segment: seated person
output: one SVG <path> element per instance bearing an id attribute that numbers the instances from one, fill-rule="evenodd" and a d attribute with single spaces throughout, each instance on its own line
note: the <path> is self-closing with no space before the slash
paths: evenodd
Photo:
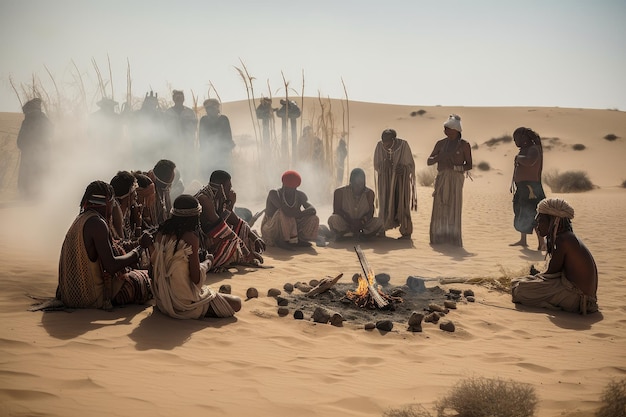
<path id="1" fill-rule="evenodd" d="M 338 240 L 347 234 L 351 234 L 354 238 L 371 237 L 382 232 L 382 221 L 378 218 L 374 216 L 374 191 L 366 186 L 366 178 L 365 173 L 361 168 L 356 168 L 351 171 L 349 185 L 344 186 L 336 189 L 334 193 L 333 202 L 333 214 L 329 217 L 328 222 L 329 228 L 335 235 Z"/>
<path id="2" fill-rule="evenodd" d="M 93 181 L 87 188 L 81 201 L 81 211 L 68 230 L 61 249 L 59 265 L 59 279 L 56 298 L 62 301 L 67 308 L 101 308 L 110 309 L 113 305 L 132 304 L 142 304 L 152 298 L 151 285 L 147 270 L 135 270 L 128 267 L 139 262 L 142 248 L 147 248 L 151 243 L 151 238 L 147 233 L 140 238 L 141 246 L 125 254 L 116 255 L 113 248 L 113 239 L 109 225 L 115 197 L 113 188 L 104 181 Z"/>
<path id="3" fill-rule="evenodd" d="M 239 264 L 253 266 L 258 266 L 263 263 L 262 253 L 265 249 L 265 242 L 233 211 L 236 200 L 236 194 L 232 187 L 231 176 L 226 171 L 216 170 L 210 176 L 209 184 L 195 194 L 203 209 L 200 219 L 204 236 L 203 248 L 215 257 L 211 270 L 216 271 L 231 264 Z"/>
<path id="4" fill-rule="evenodd" d="M 583 314 L 597 312 L 598 308 L 596 295 L 598 283 L 598 277 L 597 268 L 592 254 L 573 232 L 571 222 L 574 216 L 574 210 L 565 200 L 554 198 L 540 200 L 537 209 L 537 229 L 541 237 L 546 237 L 547 245 L 547 254 L 550 258 L 547 270 L 536 275 L 512 279 L 512 302 L 525 305 L 576 312 Z"/>
<path id="5" fill-rule="evenodd" d="M 282 187 L 269 192 L 266 201 L 265 215 L 261 226 L 262 236 L 267 245 L 280 247 L 286 249 L 292 249 L 298 246 L 305 247 L 311 246 L 311 241 L 315 241 L 318 237 L 319 221 L 315 207 L 309 202 L 308 198 L 304 192 L 297 190 L 301 183 L 301 176 L 295 171 L 286 171 L 282 176 Z"/>
<path id="6" fill-rule="evenodd" d="M 165 221 L 169 216 L 172 207 L 171 204 L 171 196 L 170 191 L 175 179 L 176 171 L 176 166 L 174 162 L 166 159 L 162 159 L 157 162 L 152 170 L 147 173 L 148 177 L 152 180 L 155 186 L 156 196 L 154 204 L 154 209 L 155 219 L 151 219 L 155 222 L 152 226 L 156 227 Z"/>
<path id="7" fill-rule="evenodd" d="M 160 225 L 151 252 L 153 271 L 153 288 L 158 309 L 165 314 L 177 319 L 197 319 L 205 317 L 231 317 L 241 309 L 241 298 L 232 295 L 219 293 L 205 285 L 206 275 L 214 259 L 209 255 L 203 262 L 199 261 L 200 233 L 200 215 L 202 208 L 196 198 L 190 195 L 182 194 L 174 202 L 170 218 Z"/>
<path id="8" fill-rule="evenodd" d="M 132 171 L 137 181 L 138 187 L 136 191 L 137 193 L 136 208 L 139 212 L 137 217 L 131 217 L 131 221 L 140 218 L 141 220 L 139 224 L 131 225 L 135 227 L 139 226 L 142 231 L 150 231 L 155 228 L 154 223 L 156 222 L 151 219 L 156 219 L 155 209 L 156 191 L 153 181 L 145 174 L 139 171 Z"/>
<path id="9" fill-rule="evenodd" d="M 113 188 L 115 195 L 115 202 L 112 215 L 113 219 L 113 225 L 112 232 L 116 238 L 126 241 L 132 241 L 141 235 L 141 227 L 134 227 L 138 222 L 137 216 L 140 214 L 137 210 L 137 192 L 138 184 L 134 175 L 128 171 L 118 171 L 116 175 L 111 179 L 110 183 Z"/>

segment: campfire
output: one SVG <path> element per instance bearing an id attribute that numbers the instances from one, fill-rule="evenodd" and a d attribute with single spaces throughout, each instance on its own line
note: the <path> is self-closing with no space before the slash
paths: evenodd
<path id="1" fill-rule="evenodd" d="M 358 274 L 358 288 L 354 291 L 347 291 L 345 297 L 361 308 L 387 310 L 395 310 L 395 304 L 402 302 L 402 298 L 383 293 L 381 285 L 374 286 L 374 281 L 375 275 L 359 245 L 355 249 L 365 276 Z"/>

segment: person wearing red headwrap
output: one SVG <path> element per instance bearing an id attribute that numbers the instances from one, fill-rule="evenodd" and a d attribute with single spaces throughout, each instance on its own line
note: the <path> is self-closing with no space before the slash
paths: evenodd
<path id="1" fill-rule="evenodd" d="M 266 203 L 265 215 L 261 227 L 262 236 L 267 246 L 277 246 L 287 249 L 292 249 L 296 247 L 311 247 L 311 241 L 317 240 L 319 225 L 319 220 L 314 206 L 309 202 L 306 194 L 296 188 L 301 185 L 302 180 L 300 175 L 295 171 L 285 171 L 282 176 L 282 188 L 269 191 Z"/>

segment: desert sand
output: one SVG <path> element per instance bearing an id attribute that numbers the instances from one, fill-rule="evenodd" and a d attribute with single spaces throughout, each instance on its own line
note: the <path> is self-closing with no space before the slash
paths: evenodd
<path id="1" fill-rule="evenodd" d="M 244 297 L 249 286 L 259 289 L 260 298 L 248 300 L 234 319 L 183 321 L 168 318 L 149 305 L 118 308 L 111 312 L 96 310 L 30 312 L 32 297 L 53 297 L 56 286 L 58 254 L 65 233 L 76 213 L 85 186 L 96 179 L 76 172 L 64 180 L 82 184 L 69 193 L 59 183 L 39 206 L 28 206 L 17 199 L 16 177 L 19 154 L 14 143 L 23 116 L 18 113 L 0 113 L 0 415 L 11 416 L 325 416 L 381 416 L 386 410 L 418 403 L 429 409 L 460 380 L 471 377 L 502 378 L 533 385 L 539 398 L 537 416 L 593 416 L 606 383 L 626 376 L 626 217 L 626 187 L 626 113 L 620 111 L 558 108 L 492 108 L 403 106 L 350 102 L 350 168 L 362 167 L 368 175 L 368 186 L 374 187 L 371 155 L 383 129 L 392 127 L 411 145 L 419 172 L 426 167 L 426 160 L 435 142 L 443 136 L 442 125 L 450 112 L 462 115 L 464 136 L 473 146 L 474 164 L 489 163 L 489 171 L 474 169 L 464 188 L 463 229 L 464 248 L 429 245 L 428 231 L 432 204 L 431 187 L 418 187 L 418 211 L 413 213 L 414 231 L 411 241 L 397 241 L 398 229 L 388 232 L 389 237 L 361 244 L 374 271 L 390 273 L 392 284 L 402 285 L 410 274 L 428 278 L 427 287 L 472 289 L 477 297 L 475 303 L 461 303 L 446 316 L 457 326 L 454 333 L 441 331 L 438 325 L 425 322 L 421 334 L 407 331 L 406 323 L 395 323 L 392 332 L 368 331 L 347 321 L 342 328 L 278 316 L 275 299 L 265 296 L 269 288 L 343 273 L 346 284 L 361 269 L 350 242 L 340 242 L 298 253 L 271 248 L 264 255 L 269 269 L 240 268 L 209 276 L 211 286 L 232 285 L 232 293 Z M 600 276 L 598 295 L 600 312 L 587 316 L 514 306 L 509 294 L 480 285 L 440 283 L 438 277 L 489 278 L 524 274 L 531 265 L 544 269 L 544 254 L 534 250 L 534 236 L 529 236 L 530 249 L 507 246 L 520 237 L 514 229 L 509 188 L 516 148 L 512 142 L 486 147 L 487 140 L 509 134 L 519 126 L 531 127 L 544 138 L 556 138 L 545 152 L 544 171 L 584 170 L 597 188 L 585 193 L 555 194 L 545 185 L 548 196 L 565 198 L 575 209 L 574 230 L 595 256 Z M 238 146 L 253 134 L 246 102 L 224 103 Z M 264 207 L 257 195 L 247 200 L 240 191 L 242 202 L 254 212 Z M 234 177 L 234 189 L 247 190 L 255 179 Z M 332 210 L 327 204 L 317 204 L 322 224 Z M 342 122 L 341 104 L 334 101 L 338 130 Z M 586 150 L 574 151 L 573 144 L 585 144 Z M 619 136 L 614 142 L 603 139 L 606 134 Z M 306 192 L 310 178 L 305 178 L 301 188 Z M 424 115 L 410 116 L 422 108 Z"/>

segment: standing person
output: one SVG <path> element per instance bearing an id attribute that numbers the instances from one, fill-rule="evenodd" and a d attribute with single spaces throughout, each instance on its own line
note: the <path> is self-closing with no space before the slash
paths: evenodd
<path id="1" fill-rule="evenodd" d="M 268 246 L 277 246 L 285 249 L 292 250 L 297 247 L 311 247 L 311 241 L 317 240 L 319 228 L 319 220 L 314 206 L 309 202 L 306 194 L 298 189 L 302 181 L 300 175 L 295 171 L 285 171 L 281 178 L 283 186 L 281 188 L 269 191 L 266 201 L 265 214 L 261 226 L 262 236 Z"/>
<path id="2" fill-rule="evenodd" d="M 598 275 L 596 264 L 592 254 L 579 238 L 574 234 L 571 223 L 574 216 L 574 210 L 565 200 L 554 198 L 542 200 L 537 206 L 536 224 L 539 235 L 547 238 L 547 254 L 550 258 L 547 270 L 536 275 L 512 279 L 512 301 L 524 305 L 575 312 L 583 314 L 592 313 L 598 311 L 597 297 Z"/>
<path id="3" fill-rule="evenodd" d="M 527 235 L 533 233 L 537 203 L 545 198 L 545 194 L 541 182 L 543 163 L 543 150 L 540 136 L 530 128 L 520 127 L 515 130 L 513 135 L 514 141 L 519 150 L 514 160 L 514 170 L 511 189 L 514 194 L 513 200 L 514 224 L 515 229 L 520 232 L 520 240 L 510 245 L 527 247 Z M 538 246 L 537 250 L 545 250 L 545 241 L 537 232 Z"/>
<path id="4" fill-rule="evenodd" d="M 236 201 L 236 194 L 232 187 L 231 177 L 229 173 L 221 170 L 215 170 L 210 177 L 209 184 L 200 190 L 195 196 L 201 204 L 203 210 L 200 219 L 205 239 L 203 246 L 214 258 L 212 270 L 217 271 L 231 264 L 238 264 L 259 267 L 263 262 L 262 253 L 265 249 L 265 243 L 256 233 L 251 230 L 248 224 L 235 213 L 234 208 Z"/>
<path id="5" fill-rule="evenodd" d="M 17 183 L 21 196 L 28 199 L 34 198 L 40 190 L 42 180 L 47 173 L 50 167 L 50 161 L 51 139 L 53 132 L 53 128 L 51 123 L 48 118 L 42 110 L 42 100 L 39 98 L 34 98 L 24 104 L 22 108 L 25 117 L 20 128 L 17 139 L 17 146 L 20 151 L 20 163 Z"/>
<path id="6" fill-rule="evenodd" d="M 272 107 L 272 99 L 268 97 L 262 97 L 256 109 L 256 115 L 258 119 L 262 121 L 262 138 L 263 148 L 269 156 L 270 144 L 270 122 L 273 118 L 273 114 L 274 110 Z"/>
<path id="7" fill-rule="evenodd" d="M 231 317 L 241 309 L 241 298 L 232 295 L 219 293 L 206 285 L 206 275 L 214 260 L 211 255 L 201 262 L 199 257 L 200 239 L 200 215 L 203 209 L 197 199 L 191 195 L 183 194 L 175 199 L 170 218 L 159 226 L 151 253 L 154 280 L 153 285 L 157 309 L 171 317 L 181 319 L 199 319 L 205 317 Z"/>
<path id="8" fill-rule="evenodd" d="M 88 185 L 82 198 L 80 211 L 67 233 L 61 249 L 59 264 L 59 279 L 56 298 L 61 300 L 67 308 L 110 308 L 115 305 L 132 304 L 142 304 L 152 298 L 151 285 L 147 270 L 130 269 L 130 266 L 139 263 L 141 256 L 141 248 L 148 248 L 152 242 L 151 237 L 144 233 L 139 242 L 141 246 L 125 254 L 116 255 L 112 246 L 113 238 L 109 225 L 115 197 L 112 186 L 102 181 L 94 181 Z"/>
<path id="9" fill-rule="evenodd" d="M 329 229 L 333 232 L 338 240 L 349 233 L 355 238 L 370 237 L 374 236 L 382 230 L 382 223 L 379 218 L 374 217 L 374 204 L 375 196 L 374 191 L 366 186 L 366 176 L 364 171 L 360 168 L 356 168 L 351 171 L 349 185 L 338 188 L 334 191 L 333 206 L 333 214 L 329 217 L 328 222 Z"/>
<path id="10" fill-rule="evenodd" d="M 214 170 L 221 170 L 232 172 L 232 152 L 235 146 L 232 135 L 230 123 L 228 117 L 221 113 L 221 106 L 219 101 L 215 99 L 206 99 L 203 104 L 207 114 L 200 119 L 199 128 L 199 137 L 200 155 L 199 168 L 202 178 L 206 180 Z"/>
<path id="11" fill-rule="evenodd" d="M 335 182 L 338 186 L 343 183 L 345 166 L 345 161 L 347 157 L 348 153 L 347 145 L 344 133 L 341 137 L 337 146 L 335 154 L 336 170 L 336 175 Z"/>
<path id="12" fill-rule="evenodd" d="M 104 97 L 96 103 L 100 109 L 90 115 L 88 128 L 89 132 L 89 139 L 91 142 L 91 147 L 90 152 L 93 152 L 99 156 L 98 161 L 105 165 L 101 168 L 109 169 L 112 164 L 126 163 L 129 155 L 124 155 L 122 151 L 127 148 L 120 146 L 123 135 L 123 126 L 121 117 L 117 112 L 118 102 L 108 97 Z"/>
<path id="13" fill-rule="evenodd" d="M 183 104 L 185 99 L 183 91 L 179 90 L 173 90 L 172 94 L 172 98 L 174 105 L 166 110 L 165 115 L 169 136 L 169 155 L 165 158 L 170 159 L 175 159 L 180 165 L 182 170 L 181 175 L 184 181 L 190 181 L 193 177 L 195 172 L 196 138 L 197 127 L 198 123 L 195 111 Z"/>
<path id="14" fill-rule="evenodd" d="M 379 208 L 379 217 L 382 221 L 384 231 L 398 227 L 401 234 L 400 239 L 411 239 L 413 228 L 411 216 L 411 211 L 417 211 L 417 199 L 415 179 L 415 162 L 408 142 L 397 137 L 395 129 L 387 129 L 382 132 L 381 139 L 377 144 L 374 154 L 374 168 L 378 175 L 377 179 Z"/>
<path id="15" fill-rule="evenodd" d="M 436 143 L 432 152 L 427 161 L 427 165 L 437 164 L 437 175 L 435 180 L 433 196 L 433 206 L 430 225 L 430 244 L 441 244 L 445 243 L 463 247 L 461 225 L 464 178 L 473 167 L 470 143 L 462 138 L 461 117 L 453 113 L 444 124 L 444 131 L 446 138 L 440 140 Z"/>

